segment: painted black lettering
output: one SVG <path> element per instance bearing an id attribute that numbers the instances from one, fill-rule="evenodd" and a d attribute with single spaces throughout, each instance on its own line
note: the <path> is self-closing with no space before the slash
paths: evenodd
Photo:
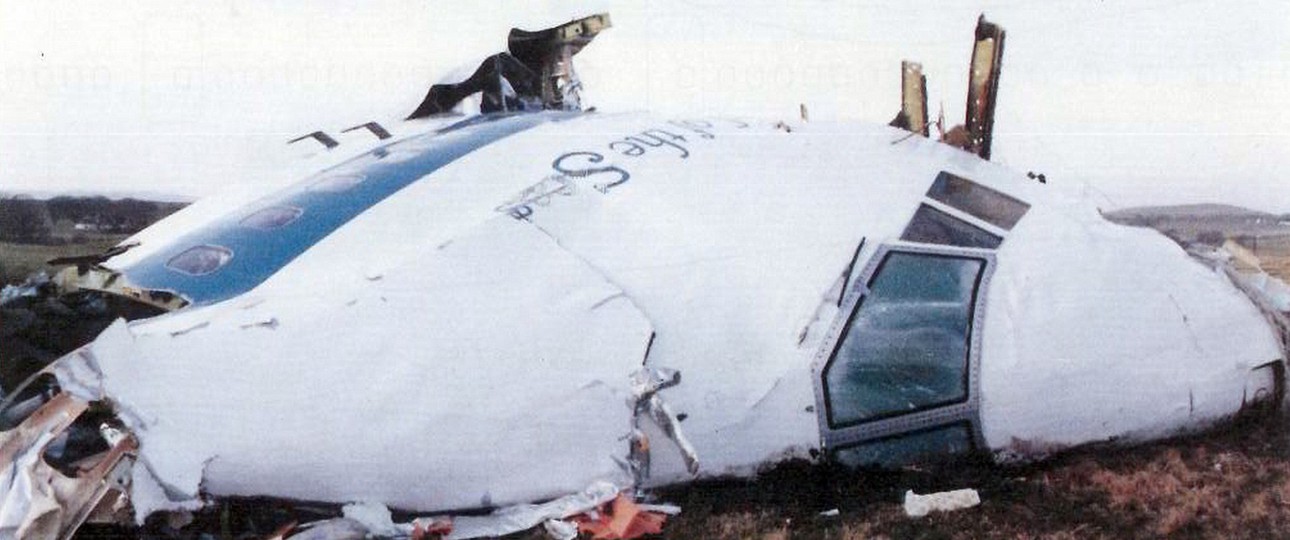
<path id="1" fill-rule="evenodd" d="M 512 217 L 518 220 L 526 220 L 533 214 L 533 210 L 530 205 L 525 204 L 512 208 L 509 213 Z"/>
<path id="2" fill-rule="evenodd" d="M 659 129 L 651 129 L 626 139 L 638 142 L 646 146 L 658 148 L 665 146 L 670 146 L 677 149 L 681 153 L 680 158 L 688 158 L 689 154 L 688 149 L 672 141 L 679 140 L 685 142 L 684 137 Z"/>
<path id="3" fill-rule="evenodd" d="M 604 156 L 594 152 L 578 151 L 563 154 L 555 159 L 552 163 L 553 170 L 569 176 L 580 178 L 600 174 L 617 174 L 618 178 L 612 182 L 605 184 L 596 184 L 596 189 L 605 192 L 627 181 L 631 175 L 625 170 L 613 165 L 579 168 L 569 168 L 565 165 L 567 160 L 582 159 L 592 164 L 604 162 Z"/>
<path id="4" fill-rule="evenodd" d="M 610 143 L 609 148 L 618 152 L 626 156 L 637 157 L 642 155 L 647 151 L 644 147 L 637 143 L 630 140 L 623 140 Z"/>

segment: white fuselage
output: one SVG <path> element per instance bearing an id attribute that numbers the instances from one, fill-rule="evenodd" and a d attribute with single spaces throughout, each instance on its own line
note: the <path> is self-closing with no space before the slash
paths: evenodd
<path id="1" fill-rule="evenodd" d="M 601 480 L 631 482 L 623 468 L 632 414 L 628 376 L 643 365 L 678 369 L 682 383 L 661 393 L 698 453 L 700 476 L 747 475 L 766 463 L 825 452 L 892 452 L 903 433 L 927 434 L 951 424 L 970 449 L 1029 458 L 1078 443 L 1164 435 L 1233 414 L 1266 383 L 1252 370 L 1283 355 L 1259 313 L 1236 289 L 1156 232 L 1113 225 L 1064 180 L 1045 185 L 978 157 L 886 126 L 847 123 L 791 125 L 720 119 L 663 119 L 643 114 L 561 117 L 480 146 L 366 208 L 242 293 L 152 319 L 113 327 L 91 346 L 105 395 L 112 397 L 142 445 L 135 500 L 141 512 L 185 504 L 175 494 L 260 495 L 341 502 L 364 500 L 417 511 L 488 506 L 551 498 Z M 883 325 L 903 309 L 968 310 L 958 323 L 967 352 L 945 390 L 929 388 L 905 410 L 890 407 L 845 421 L 830 400 L 859 390 L 827 387 L 824 374 L 848 333 L 856 305 L 875 310 L 882 293 L 894 297 L 857 342 L 889 350 L 943 339 Z M 901 253 L 918 260 L 969 261 L 977 281 L 955 282 L 971 295 L 957 304 L 907 300 L 925 292 L 914 282 L 879 283 L 884 260 Z M 928 196 L 942 171 L 1018 202 L 1025 215 L 1005 228 Z M 106 264 L 125 271 L 218 217 L 258 211 L 254 203 L 233 207 L 154 225 L 142 246 Z M 910 240 L 906 230 L 922 205 L 983 233 L 998 246 L 949 246 Z M 436 149 L 434 134 L 407 138 L 302 180 L 368 172 Z M 653 431 L 651 485 L 691 479 L 667 436 Z M 94 387 L 96 375 L 63 376 Z"/>

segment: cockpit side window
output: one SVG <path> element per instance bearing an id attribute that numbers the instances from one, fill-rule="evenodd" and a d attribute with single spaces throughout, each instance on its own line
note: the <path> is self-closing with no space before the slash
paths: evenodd
<path id="1" fill-rule="evenodd" d="M 969 422 L 956 423 L 887 437 L 837 449 L 833 454 L 834 459 L 849 467 L 863 467 L 876 466 L 886 468 L 895 468 L 919 463 L 940 461 L 956 455 L 966 454 L 974 450 L 972 428 Z"/>
<path id="2" fill-rule="evenodd" d="M 900 243 L 880 246 L 843 299 L 837 318 L 821 343 L 813 367 L 817 411 L 823 446 L 830 457 L 844 464 L 889 466 L 931 461 L 983 447 L 979 418 L 982 318 L 997 253 L 987 249 L 955 246 Z"/>
<path id="3" fill-rule="evenodd" d="M 862 277 L 840 298 L 838 315 L 818 351 L 812 367 L 822 445 L 833 459 L 848 465 L 895 465 L 937 459 L 983 447 L 980 420 L 981 329 L 987 290 L 996 259 L 996 250 L 1029 210 L 1029 203 L 950 172 L 940 171 L 895 244 L 881 246 L 870 258 Z"/>
<path id="4" fill-rule="evenodd" d="M 901 236 L 901 240 L 922 243 L 990 249 L 997 249 L 1003 241 L 1001 237 L 959 219 L 926 204 L 921 204 Z"/>
<path id="5" fill-rule="evenodd" d="M 823 370 L 826 407 L 829 427 L 841 427 L 963 402 L 968 399 L 971 334 L 977 292 L 986 264 L 984 259 L 965 256 L 892 251 L 887 253 L 868 284 L 868 292 L 857 303 L 832 356 Z"/>
<path id="6" fill-rule="evenodd" d="M 942 171 L 934 181 L 927 193 L 927 197 L 973 216 L 1003 230 L 1011 230 L 1029 210 L 1030 205 L 1015 198 L 995 190 L 988 188 L 962 177 Z"/>

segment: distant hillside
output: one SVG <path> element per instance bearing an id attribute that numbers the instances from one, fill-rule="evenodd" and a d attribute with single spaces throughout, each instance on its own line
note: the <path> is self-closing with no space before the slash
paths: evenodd
<path id="1" fill-rule="evenodd" d="M 1244 217 L 1276 217 L 1272 214 L 1253 210 L 1242 207 L 1232 205 L 1208 203 L 1204 204 L 1197 204 L 1133 207 L 1115 211 L 1108 214 L 1108 217 L 1112 215 L 1129 217 L 1133 216 L 1147 218 L 1182 217 L 1204 218 L 1211 217 L 1219 218 Z"/>
<path id="2" fill-rule="evenodd" d="M 1230 237 L 1239 240 L 1279 237 L 1290 235 L 1290 215 L 1277 215 L 1234 206 L 1218 204 L 1195 204 L 1187 205 L 1129 208 L 1103 214 L 1108 220 L 1125 225 L 1148 227 L 1158 230 L 1182 244 L 1200 243 L 1217 246 Z"/>
<path id="3" fill-rule="evenodd" d="M 158 202 L 127 198 L 114 200 L 101 196 L 61 196 L 43 200 L 22 196 L 0 197 L 0 242 L 28 244 L 57 244 L 78 242 L 104 235 L 127 235 L 138 231 L 152 223 L 183 208 L 188 203 L 172 202 Z"/>

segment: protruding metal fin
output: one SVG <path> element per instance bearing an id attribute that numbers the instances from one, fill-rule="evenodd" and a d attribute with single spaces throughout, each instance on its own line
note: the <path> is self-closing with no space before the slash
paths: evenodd
<path id="1" fill-rule="evenodd" d="M 419 107 L 406 118 L 412 120 L 449 112 L 466 97 L 482 92 L 481 113 L 533 110 L 581 110 L 580 92 L 581 85 L 573 69 L 572 58 L 601 31 L 611 26 L 608 14 L 596 14 L 540 31 L 511 30 L 508 36 L 508 50 L 486 58 L 471 76 L 459 83 L 433 85 Z"/>
<path id="2" fill-rule="evenodd" d="M 978 20 L 975 32 L 975 40 L 970 68 L 965 127 L 969 138 L 967 150 L 977 154 L 984 159 L 990 159 L 994 117 L 1005 37 L 1005 33 L 1002 28 L 985 20 L 982 14 Z"/>
<path id="3" fill-rule="evenodd" d="M 392 137 L 391 133 L 380 125 L 380 124 L 374 121 L 355 126 L 342 130 L 342 133 L 345 133 L 361 129 L 366 129 L 376 136 L 380 140 L 385 140 Z"/>
<path id="4" fill-rule="evenodd" d="M 330 150 L 340 145 L 334 138 L 322 131 L 316 131 L 309 134 L 298 137 L 289 141 L 288 144 L 292 144 L 304 140 L 313 138 Z"/>

